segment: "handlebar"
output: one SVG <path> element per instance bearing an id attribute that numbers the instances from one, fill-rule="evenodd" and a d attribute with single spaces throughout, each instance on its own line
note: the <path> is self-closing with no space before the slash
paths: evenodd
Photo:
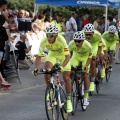
<path id="1" fill-rule="evenodd" d="M 47 70 L 43 69 L 40 69 L 40 72 L 37 74 L 52 74 L 50 75 L 57 73 L 58 71 L 59 73 L 61 69 L 60 64 L 56 63 L 52 68 L 53 69 L 45 69 Z"/>

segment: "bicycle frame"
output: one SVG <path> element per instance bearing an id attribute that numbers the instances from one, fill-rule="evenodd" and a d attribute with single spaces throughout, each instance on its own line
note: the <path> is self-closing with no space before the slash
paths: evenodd
<path id="1" fill-rule="evenodd" d="M 57 71 L 56 77 L 57 83 L 56 88 L 57 90 L 56 91 L 58 96 L 56 97 L 58 97 L 59 107 L 62 108 L 62 106 L 65 104 L 61 102 L 60 93 L 59 89 L 60 90 L 59 88 L 61 87 L 63 89 L 60 83 L 59 75 Z"/>
<path id="2" fill-rule="evenodd" d="M 64 104 L 64 101 L 62 104 L 61 99 L 60 92 L 60 88 L 64 91 L 62 86 L 60 82 L 59 75 L 59 74 L 57 71 L 54 76 L 54 74 L 50 74 L 51 75 L 50 78 L 50 85 L 51 83 L 55 91 L 53 97 L 54 95 L 55 99 L 54 104 L 56 104 L 56 98 L 55 94 L 57 91 L 57 96 L 59 104 L 59 106 L 61 109 Z M 47 74 L 49 73 L 40 73 L 43 74 Z M 56 83 L 57 84 L 54 84 L 54 80 Z M 44 72 L 45 72 L 45 71 L 44 70 Z M 55 77 L 55 75 L 56 75 L 56 76 Z"/>

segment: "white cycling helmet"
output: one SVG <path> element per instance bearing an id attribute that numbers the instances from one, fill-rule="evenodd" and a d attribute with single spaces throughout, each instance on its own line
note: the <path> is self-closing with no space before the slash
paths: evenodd
<path id="1" fill-rule="evenodd" d="M 84 26 L 84 32 L 94 32 L 94 28 L 93 24 L 89 24 L 91 23 L 87 24 Z"/>
<path id="2" fill-rule="evenodd" d="M 78 31 L 74 33 L 73 38 L 75 40 L 84 40 L 85 39 L 85 35 L 83 31 Z"/>
<path id="3" fill-rule="evenodd" d="M 114 33 L 117 32 L 116 27 L 114 25 L 111 25 L 110 27 L 109 25 L 108 32 Z"/>
<path id="4" fill-rule="evenodd" d="M 54 24 L 49 25 L 46 29 L 46 33 L 50 33 L 57 34 L 59 32 L 58 27 Z"/>

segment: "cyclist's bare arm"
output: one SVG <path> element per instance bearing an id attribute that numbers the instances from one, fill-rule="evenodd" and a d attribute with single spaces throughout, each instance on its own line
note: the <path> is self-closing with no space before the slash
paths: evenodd
<path id="1" fill-rule="evenodd" d="M 107 53 L 108 55 L 107 50 L 104 50 L 104 56 L 103 56 L 105 60 L 107 57 Z"/>
<path id="2" fill-rule="evenodd" d="M 86 63 L 85 67 L 88 67 L 90 65 L 92 58 L 88 58 L 88 59 Z"/>
<path id="3" fill-rule="evenodd" d="M 65 67 L 69 61 L 70 59 L 70 55 L 68 54 L 69 55 L 65 55 L 65 59 L 62 65 L 62 67 Z"/>
<path id="4" fill-rule="evenodd" d="M 37 54 L 35 64 L 35 68 L 38 69 L 41 62 L 41 56 L 38 56 Z"/>
<path id="5" fill-rule="evenodd" d="M 100 56 L 101 55 L 102 47 L 103 46 L 98 46 L 97 56 Z"/>

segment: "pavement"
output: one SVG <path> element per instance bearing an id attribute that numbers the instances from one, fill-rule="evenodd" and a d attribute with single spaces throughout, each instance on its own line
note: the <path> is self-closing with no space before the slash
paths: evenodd
<path id="1" fill-rule="evenodd" d="M 34 76 L 31 74 L 34 69 L 34 64 L 32 64 L 28 61 L 31 67 L 31 70 L 20 70 L 20 72 L 21 84 L 20 84 L 18 79 L 17 78 L 7 79 L 12 85 L 10 89 L 6 91 L 2 90 L 0 90 L 0 120 L 47 120 L 44 103 L 44 97 L 46 85 L 45 84 L 43 75 Z M 96 90 L 90 98 L 90 104 L 85 112 L 82 111 L 80 104 L 78 104 L 76 116 L 69 115 L 69 120 L 116 120 L 120 120 L 119 116 L 120 114 L 120 94 L 119 90 L 120 86 L 120 65 L 114 63 L 110 81 L 107 83 L 104 78 L 99 94 L 96 93 Z M 44 64 L 44 59 L 46 58 L 42 58 L 42 62 L 41 63 L 40 68 L 43 68 Z"/>

